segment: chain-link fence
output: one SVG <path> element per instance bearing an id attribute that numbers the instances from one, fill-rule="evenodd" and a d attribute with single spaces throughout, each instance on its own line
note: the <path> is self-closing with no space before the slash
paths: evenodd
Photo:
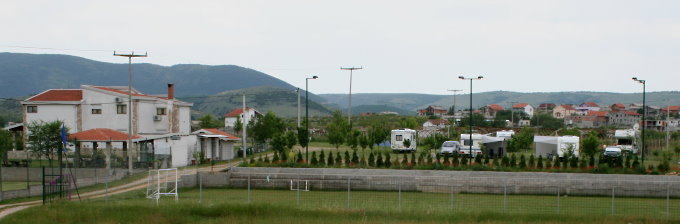
<path id="1" fill-rule="evenodd" d="M 387 176 L 360 176 L 325 174 L 321 175 L 305 174 L 258 173 L 201 173 L 196 180 L 199 193 L 191 192 L 180 197 L 209 204 L 229 203 L 259 203 L 306 208 L 336 209 L 340 208 L 389 211 L 442 212 L 478 213 L 483 212 L 537 215 L 581 215 L 631 217 L 642 217 L 658 219 L 680 220 L 680 182 L 672 181 L 644 182 L 619 180 L 615 182 L 584 179 L 572 179 L 568 185 L 562 185 L 558 182 L 546 184 L 544 179 L 519 178 L 481 178 L 469 177 L 464 180 L 441 177 Z"/>

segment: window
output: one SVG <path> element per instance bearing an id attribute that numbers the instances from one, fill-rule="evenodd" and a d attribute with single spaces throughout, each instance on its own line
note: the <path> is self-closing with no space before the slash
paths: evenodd
<path id="1" fill-rule="evenodd" d="M 92 109 L 91 112 L 93 114 L 101 114 L 102 113 L 102 109 Z"/>
<path id="2" fill-rule="evenodd" d="M 37 113 L 37 111 L 38 113 L 37 106 L 27 106 L 27 113 Z"/>
<path id="3" fill-rule="evenodd" d="M 117 110 L 117 114 L 127 114 L 127 105 L 116 105 Z"/>
<path id="4" fill-rule="evenodd" d="M 403 140 L 403 136 L 401 135 L 396 135 L 395 138 L 396 141 L 402 141 Z"/>
<path id="5" fill-rule="evenodd" d="M 156 108 L 157 111 L 157 115 L 166 115 L 166 108 Z"/>

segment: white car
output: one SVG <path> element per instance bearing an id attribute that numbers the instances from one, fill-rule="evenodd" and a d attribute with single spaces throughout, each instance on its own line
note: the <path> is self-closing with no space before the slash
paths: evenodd
<path id="1" fill-rule="evenodd" d="M 605 158 L 616 158 L 621 157 L 622 153 L 622 151 L 620 147 L 616 146 L 609 146 L 604 149 L 603 156 Z"/>
<path id="2" fill-rule="evenodd" d="M 443 154 L 448 154 L 453 155 L 453 153 L 457 153 L 460 148 L 460 143 L 457 141 L 444 141 L 446 142 L 442 143 L 440 151 L 440 154 L 445 155 Z"/>

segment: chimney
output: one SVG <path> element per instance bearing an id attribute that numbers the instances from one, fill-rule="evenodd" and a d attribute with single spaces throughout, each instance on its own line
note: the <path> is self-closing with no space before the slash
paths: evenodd
<path id="1" fill-rule="evenodd" d="M 167 84 L 168 87 L 167 98 L 171 100 L 174 99 L 174 84 L 170 83 Z"/>

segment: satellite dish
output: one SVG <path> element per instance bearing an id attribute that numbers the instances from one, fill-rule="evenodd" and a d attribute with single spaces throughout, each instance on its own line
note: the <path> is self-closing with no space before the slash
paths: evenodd
<path id="1" fill-rule="evenodd" d="M 640 129 L 640 125 L 637 123 L 633 125 L 633 130 L 636 132 Z"/>

